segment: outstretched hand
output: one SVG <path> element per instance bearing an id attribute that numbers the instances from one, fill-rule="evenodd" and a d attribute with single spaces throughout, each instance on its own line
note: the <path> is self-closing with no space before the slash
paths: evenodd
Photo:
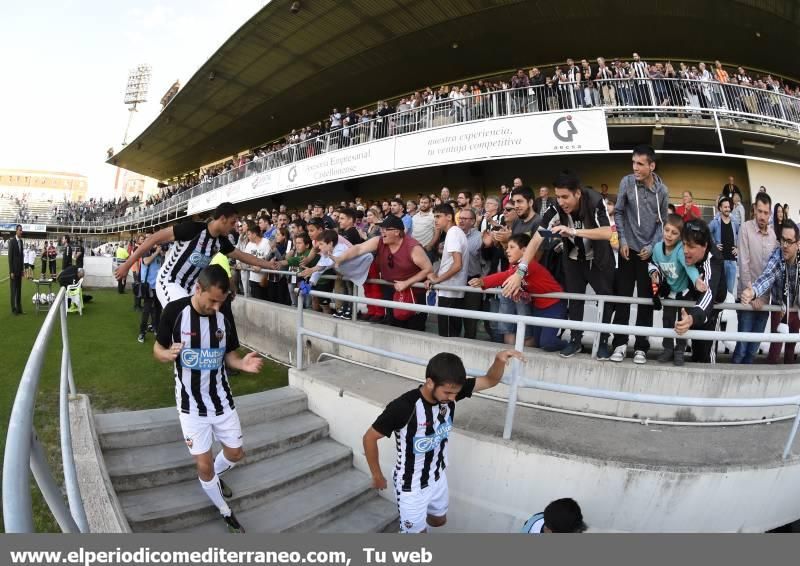
<path id="1" fill-rule="evenodd" d="M 524 355 L 520 352 L 515 350 L 510 349 L 501 351 L 496 354 L 496 360 L 501 362 L 506 365 L 510 359 L 514 358 L 518 359 L 524 363 L 525 359 Z"/>
<path id="2" fill-rule="evenodd" d="M 241 363 L 241 370 L 250 373 L 259 373 L 263 365 L 263 359 L 258 353 L 254 352 L 250 352 L 243 357 Z"/>

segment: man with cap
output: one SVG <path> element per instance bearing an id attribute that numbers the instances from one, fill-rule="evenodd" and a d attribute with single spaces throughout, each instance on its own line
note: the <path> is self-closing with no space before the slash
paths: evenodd
<path id="1" fill-rule="evenodd" d="M 351 248 L 336 258 L 336 266 L 351 259 L 367 253 L 375 254 L 379 274 L 382 279 L 393 282 L 394 286 L 382 286 L 385 301 L 400 297 L 401 293 L 418 304 L 424 304 L 424 289 L 411 288 L 413 284 L 423 282 L 432 271 L 432 265 L 421 244 L 405 233 L 405 227 L 401 219 L 393 215 L 388 215 L 379 225 L 381 234 L 379 238 L 372 238 Z M 417 313 L 409 316 L 410 311 L 401 311 L 396 313 L 391 309 L 387 309 L 387 324 L 415 330 L 425 330 L 426 313 Z M 406 291 L 410 289 L 411 297 Z"/>

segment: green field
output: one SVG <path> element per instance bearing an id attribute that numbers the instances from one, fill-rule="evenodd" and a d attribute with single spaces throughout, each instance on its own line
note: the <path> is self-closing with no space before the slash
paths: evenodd
<path id="1" fill-rule="evenodd" d="M 87 290 L 94 300 L 84 308 L 83 317 L 73 313 L 67 316 L 74 377 L 79 393 L 89 394 L 94 412 L 108 412 L 162 407 L 174 405 L 174 383 L 170 367 L 159 363 L 152 357 L 153 335 L 148 333 L 145 345 L 136 341 L 140 313 L 132 311 L 133 298 L 129 287 L 123 296 L 114 289 Z M 22 293 L 23 316 L 11 315 L 7 257 L 3 255 L 0 259 L 0 327 L 4 329 L 0 358 L 0 460 L 3 456 L 9 416 L 19 381 L 37 334 L 45 317 L 45 312 L 35 313 L 32 299 L 34 284 L 25 280 Z M 62 486 L 58 423 L 58 396 L 61 347 L 60 326 L 56 325 L 50 341 L 38 391 L 35 420 L 37 432 L 45 447 L 51 467 Z M 287 385 L 287 368 L 268 361 L 259 375 L 242 374 L 231 378 L 231 387 L 237 396 Z M 33 485 L 35 529 L 39 532 L 60 532 L 59 528 L 31 479 Z M 0 531 L 3 524 L 0 515 Z"/>

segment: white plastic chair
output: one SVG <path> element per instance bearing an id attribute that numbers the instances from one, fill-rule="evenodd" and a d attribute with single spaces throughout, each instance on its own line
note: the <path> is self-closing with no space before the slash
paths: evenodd
<path id="1" fill-rule="evenodd" d="M 67 313 L 74 312 L 78 312 L 81 317 L 82 315 L 83 302 L 82 295 L 82 283 L 83 279 L 81 279 L 75 284 L 67 286 L 66 296 L 67 304 Z"/>

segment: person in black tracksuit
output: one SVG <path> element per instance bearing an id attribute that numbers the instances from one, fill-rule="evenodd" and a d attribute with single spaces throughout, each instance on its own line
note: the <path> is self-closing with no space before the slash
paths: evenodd
<path id="1" fill-rule="evenodd" d="M 727 292 L 727 286 L 724 274 L 724 263 L 722 257 L 713 244 L 708 226 L 703 220 L 695 219 L 686 223 L 682 231 L 682 236 L 686 264 L 696 266 L 706 286 L 705 291 L 699 291 L 692 287 L 689 288 L 689 297 L 696 302 L 695 306 L 681 310 L 681 316 L 675 325 L 676 334 L 681 335 L 690 330 L 718 330 L 717 325 L 719 311 L 713 309 L 714 304 L 724 302 Z M 692 340 L 692 361 L 707 363 L 715 361 L 715 342 L 704 340 Z"/>
<path id="2" fill-rule="evenodd" d="M 611 221 L 602 195 L 591 189 L 581 187 L 579 178 L 573 172 L 563 171 L 554 182 L 557 204 L 546 211 L 540 224 L 541 229 L 534 234 L 519 264 L 517 273 L 509 277 L 503 284 L 503 296 L 514 296 L 520 288 L 520 284 L 544 239 L 547 227 L 557 218 L 558 224 L 551 228 L 552 235 L 560 236 L 563 243 L 562 261 L 566 293 L 585 293 L 587 285 L 591 285 L 597 295 L 609 295 L 613 292 L 614 270 L 614 258 L 610 240 L 612 234 Z M 571 357 L 582 352 L 582 331 L 570 331 L 571 340 L 560 353 L 561 357 Z M 568 320 L 582 322 L 584 314 L 584 301 L 569 301 Z M 602 320 L 605 325 L 610 322 L 612 311 L 608 305 L 603 310 Z M 601 342 L 607 342 L 607 333 L 601 333 Z"/>

